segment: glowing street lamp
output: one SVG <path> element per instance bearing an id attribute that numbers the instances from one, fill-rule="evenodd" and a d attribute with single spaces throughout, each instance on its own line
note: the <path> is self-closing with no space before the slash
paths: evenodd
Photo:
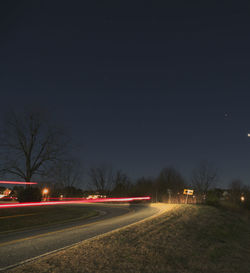
<path id="1" fill-rule="evenodd" d="M 243 196 L 241 196 L 240 200 L 241 198 L 241 202 L 244 202 L 245 201 L 245 197 Z"/>
<path id="2" fill-rule="evenodd" d="M 43 193 L 44 195 L 48 194 L 48 189 L 46 187 L 44 190 L 43 188 Z"/>
<path id="3" fill-rule="evenodd" d="M 48 188 L 44 188 L 42 191 L 43 199 L 43 201 L 47 201 L 48 194 L 49 192 Z"/>

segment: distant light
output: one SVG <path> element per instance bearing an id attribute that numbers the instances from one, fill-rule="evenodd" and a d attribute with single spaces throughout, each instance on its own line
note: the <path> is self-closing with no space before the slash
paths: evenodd
<path id="1" fill-rule="evenodd" d="M 241 198 L 241 202 L 244 202 L 245 201 L 245 197 L 243 196 L 241 196 L 240 200 Z"/>
<path id="2" fill-rule="evenodd" d="M 44 188 L 42 192 L 44 195 L 48 194 L 49 190 L 46 188 Z"/>
<path id="3" fill-rule="evenodd" d="M 90 195 L 85 199 L 94 199 L 103 198 L 107 198 L 107 196 L 105 195 Z"/>
<path id="4" fill-rule="evenodd" d="M 249 132 L 247 136 L 250 137 L 250 133 Z"/>
<path id="5" fill-rule="evenodd" d="M 21 184 L 28 185 L 37 184 L 37 182 L 23 182 L 9 181 L 0 181 L 0 184 Z"/>
<path id="6" fill-rule="evenodd" d="M 49 200 L 72 200 L 70 201 L 76 200 L 81 201 L 82 200 L 86 200 L 86 198 L 76 197 L 63 197 L 63 195 L 60 195 L 60 197 L 49 197 Z"/>

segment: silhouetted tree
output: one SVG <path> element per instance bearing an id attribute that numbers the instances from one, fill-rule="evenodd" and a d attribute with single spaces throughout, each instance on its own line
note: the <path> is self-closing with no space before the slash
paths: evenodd
<path id="1" fill-rule="evenodd" d="M 108 166 L 102 165 L 103 166 L 89 168 L 91 169 L 89 171 L 89 176 L 91 180 L 91 184 L 90 186 L 94 188 L 95 191 L 97 191 L 102 194 L 105 194 L 111 190 L 113 182 L 113 172 L 112 168 Z"/>
<path id="2" fill-rule="evenodd" d="M 192 184 L 195 190 L 196 194 L 202 195 L 206 195 L 209 189 L 210 189 L 215 186 L 218 179 L 218 170 L 210 163 L 204 161 L 199 164 L 197 168 L 193 170 L 192 175 Z"/>
<path id="3" fill-rule="evenodd" d="M 240 203 L 241 201 L 240 197 L 242 196 L 240 195 L 243 195 L 245 187 L 243 183 L 240 179 L 236 179 L 232 181 L 229 186 L 230 192 L 230 200 L 235 203 Z"/>
<path id="4" fill-rule="evenodd" d="M 148 195 L 152 196 L 153 194 L 154 196 L 154 180 L 151 178 L 142 177 L 138 179 L 135 184 L 132 191 L 133 191 L 133 195 L 143 196 Z"/>
<path id="5" fill-rule="evenodd" d="M 166 200 L 170 201 L 171 198 L 176 199 L 178 195 L 182 193 L 185 186 L 185 181 L 179 171 L 172 167 L 165 167 L 160 173 L 157 179 L 156 180 L 156 188 L 157 192 L 158 200 Z"/>
<path id="6" fill-rule="evenodd" d="M 82 198 L 83 196 L 83 190 L 75 187 L 73 186 L 67 186 L 63 188 L 62 188 L 60 193 L 63 194 L 64 197 L 78 197 Z"/>
<path id="7" fill-rule="evenodd" d="M 113 195 L 118 197 L 119 196 L 129 196 L 131 191 L 131 187 L 132 187 L 131 183 L 128 177 L 125 173 L 120 170 L 118 170 L 113 176 L 113 184 L 114 186 L 112 192 Z"/>
<path id="8" fill-rule="evenodd" d="M 54 164 L 57 160 L 61 158 L 64 153 L 66 144 L 66 139 L 61 130 L 56 129 L 56 127 L 50 125 L 40 113 L 32 112 L 21 114 L 17 114 L 12 111 L 5 121 L 5 129 L 2 141 L 1 140 L 2 150 L 5 154 L 4 163 L 1 169 L 2 172 L 16 176 L 25 181 L 30 181 L 34 175 L 41 175 L 47 170 L 49 165 Z"/>
<path id="9" fill-rule="evenodd" d="M 48 171 L 46 176 L 55 186 L 60 188 L 77 186 L 77 185 L 81 184 L 82 181 L 83 169 L 79 160 L 75 159 L 68 159 L 66 160 L 60 160 Z"/>

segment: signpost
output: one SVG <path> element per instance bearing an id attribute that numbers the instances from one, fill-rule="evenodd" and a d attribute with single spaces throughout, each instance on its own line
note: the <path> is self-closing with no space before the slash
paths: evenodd
<path id="1" fill-rule="evenodd" d="M 188 197 L 189 195 L 193 195 L 194 191 L 195 190 L 185 189 L 184 188 L 183 194 L 186 195 L 186 203 L 187 205 Z"/>
<path id="2" fill-rule="evenodd" d="M 170 205 L 171 201 L 171 189 L 167 189 L 168 195 L 168 202 Z"/>

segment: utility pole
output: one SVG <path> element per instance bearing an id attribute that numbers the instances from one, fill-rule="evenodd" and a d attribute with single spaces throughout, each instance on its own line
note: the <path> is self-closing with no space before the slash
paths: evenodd
<path id="1" fill-rule="evenodd" d="M 170 205 L 171 201 L 171 189 L 166 190 L 168 191 L 168 202 Z"/>

